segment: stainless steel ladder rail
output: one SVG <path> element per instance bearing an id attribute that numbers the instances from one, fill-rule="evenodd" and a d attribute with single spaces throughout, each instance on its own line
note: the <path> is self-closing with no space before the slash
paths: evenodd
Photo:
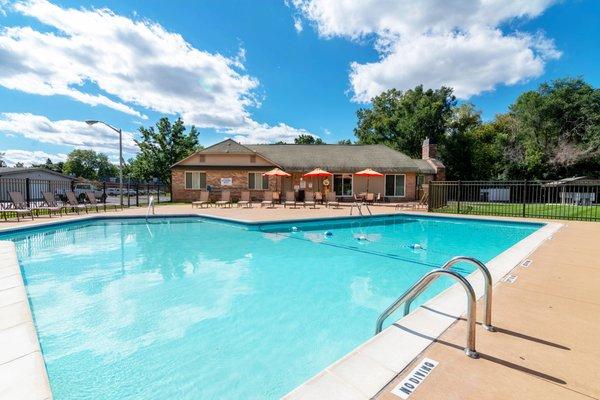
<path id="1" fill-rule="evenodd" d="M 466 347 L 464 351 L 466 355 L 472 358 L 478 358 L 478 354 L 475 347 L 476 343 L 475 331 L 476 323 L 476 295 L 470 283 L 462 276 L 456 272 L 449 270 L 440 268 L 431 271 L 426 274 L 392 304 L 379 316 L 376 326 L 375 335 L 382 331 L 383 322 L 406 301 L 415 297 L 428 287 L 438 276 L 447 276 L 452 278 L 459 282 L 464 289 L 467 295 L 467 322 L 468 326 Z"/>
<path id="2" fill-rule="evenodd" d="M 492 318 L 492 277 L 487 267 L 480 261 L 472 257 L 462 256 L 457 256 L 445 263 L 441 268 L 442 269 L 450 270 L 455 265 L 461 262 L 469 263 L 474 265 L 481 271 L 485 281 L 484 286 L 485 313 L 484 320 L 485 318 L 484 327 L 487 331 L 494 332 L 495 330 L 491 322 Z M 408 299 L 404 304 L 404 316 L 408 315 L 410 310 L 410 306 L 416 296 Z M 437 278 L 433 277 L 429 279 L 435 280 Z"/>

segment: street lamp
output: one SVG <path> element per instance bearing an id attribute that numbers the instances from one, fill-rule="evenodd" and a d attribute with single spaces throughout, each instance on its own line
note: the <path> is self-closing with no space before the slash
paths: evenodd
<path id="1" fill-rule="evenodd" d="M 115 131 L 119 133 L 119 184 L 120 204 L 123 208 L 123 168 L 122 145 L 122 130 L 111 125 L 103 121 L 95 120 L 86 120 L 85 122 L 90 126 L 99 123 L 104 125 Z"/>

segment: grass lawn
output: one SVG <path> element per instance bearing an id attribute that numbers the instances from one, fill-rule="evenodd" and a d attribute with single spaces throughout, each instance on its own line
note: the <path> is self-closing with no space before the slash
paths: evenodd
<path id="1" fill-rule="evenodd" d="M 525 207 L 525 217 L 534 217 L 564 219 L 600 220 L 600 205 L 584 206 L 561 204 L 527 204 Z M 460 202 L 460 213 L 458 210 L 458 206 L 457 202 L 449 202 L 446 206 L 432 210 L 436 212 L 481 215 L 518 216 L 523 216 L 523 204 L 511 203 L 494 203 Z"/>

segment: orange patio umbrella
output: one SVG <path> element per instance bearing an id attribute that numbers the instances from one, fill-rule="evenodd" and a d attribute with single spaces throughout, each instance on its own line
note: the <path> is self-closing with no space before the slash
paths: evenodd
<path id="1" fill-rule="evenodd" d="M 372 177 L 381 177 L 385 176 L 383 174 L 373 170 L 369 168 L 366 169 L 358 172 L 357 172 L 353 175 L 358 176 L 362 176 L 367 177 L 367 194 L 369 190 L 369 178 Z"/>
<path id="2" fill-rule="evenodd" d="M 303 175 L 304 178 L 313 178 L 328 177 L 333 174 L 320 168 L 317 168 Z"/>
<path id="3" fill-rule="evenodd" d="M 291 177 L 291 174 L 288 173 L 284 171 L 279 168 L 275 168 L 261 175 L 266 176 L 285 177 Z M 276 177 L 276 192 L 277 190 L 277 179 Z"/>

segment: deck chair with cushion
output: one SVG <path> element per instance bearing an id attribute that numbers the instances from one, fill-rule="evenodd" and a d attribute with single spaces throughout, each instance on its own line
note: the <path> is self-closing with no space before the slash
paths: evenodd
<path id="1" fill-rule="evenodd" d="M 261 203 L 261 207 L 265 206 L 272 207 L 274 203 L 273 200 L 273 192 L 272 192 L 269 191 L 264 193 L 264 197 L 262 202 Z"/>
<path id="2" fill-rule="evenodd" d="M 21 216 L 29 215 L 33 221 L 33 213 L 32 209 L 28 207 L 26 202 L 24 201 L 23 196 L 20 192 L 11 191 L 9 194 L 12 204 L 13 208 L 11 209 L 5 210 L 5 214 L 4 216 L 6 220 L 6 213 L 10 212 L 11 213 L 15 213 L 17 217 L 17 221 L 19 221 Z"/>
<path id="3" fill-rule="evenodd" d="M 60 206 L 56 200 L 55 195 L 50 192 L 45 192 L 45 190 L 42 194 L 44 198 L 44 202 L 45 202 L 49 211 L 49 215 L 52 212 L 59 213 L 62 217 L 62 213 L 64 209 L 66 215 L 66 211 L 64 206 Z"/>
<path id="4" fill-rule="evenodd" d="M 276 204 L 280 203 L 281 201 L 280 192 L 273 192 L 273 203 Z"/>
<path id="5" fill-rule="evenodd" d="M 314 196 L 314 193 L 311 191 L 306 191 L 305 193 L 304 206 L 311 206 L 314 208 L 316 208 L 316 204 Z"/>
<path id="6" fill-rule="evenodd" d="M 250 197 L 250 191 L 242 191 L 241 194 L 240 199 L 237 203 L 237 206 L 240 207 L 245 207 L 243 206 L 250 208 L 252 207 L 252 205 Z"/>
<path id="7" fill-rule="evenodd" d="M 209 200 L 209 192 L 205 190 L 204 190 L 200 192 L 200 196 L 199 200 L 195 201 L 192 202 L 192 208 L 194 207 L 199 208 L 203 208 L 205 204 L 208 207 L 210 205 Z"/>
<path id="8" fill-rule="evenodd" d="M 217 201 L 214 205 L 219 207 L 221 206 L 225 207 L 227 206 L 231 207 L 231 200 L 230 202 L 231 192 L 228 190 L 223 190 L 221 193 L 221 200 Z"/>
<path id="9" fill-rule="evenodd" d="M 328 192 L 326 195 L 326 205 L 327 207 L 340 208 L 340 204 L 337 200 L 335 192 Z"/>
<path id="10" fill-rule="evenodd" d="M 375 195 L 376 194 L 368 192 L 370 193 L 366 193 L 366 195 L 364 199 L 365 202 L 368 203 L 373 204 L 375 201 Z"/>
<path id="11" fill-rule="evenodd" d="M 84 210 L 87 214 L 89 209 L 88 205 L 79 203 L 73 191 L 66 191 L 65 194 L 67 199 L 68 207 L 75 211 L 78 215 L 80 210 Z"/>
<path id="12" fill-rule="evenodd" d="M 119 206 L 120 208 L 120 204 L 110 203 L 106 203 L 98 202 L 95 196 L 94 192 L 85 192 L 86 197 L 89 201 L 90 207 L 95 207 L 97 212 L 99 212 L 99 208 L 104 208 L 105 212 L 107 207 L 113 207 L 115 212 Z"/>
<path id="13" fill-rule="evenodd" d="M 295 192 L 293 191 L 287 191 L 285 196 L 284 207 L 290 206 L 294 208 L 297 206 L 297 203 L 295 199 Z"/>
<path id="14" fill-rule="evenodd" d="M 315 203 L 323 204 L 323 194 L 320 192 L 315 192 L 314 197 Z"/>

